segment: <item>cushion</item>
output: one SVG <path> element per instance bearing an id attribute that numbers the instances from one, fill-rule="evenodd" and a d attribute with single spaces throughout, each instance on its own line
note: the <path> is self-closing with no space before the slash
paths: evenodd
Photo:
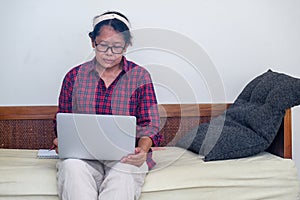
<path id="1" fill-rule="evenodd" d="M 268 153 L 262 153 L 256 156 L 231 161 L 209 162 L 204 162 L 195 154 L 180 148 L 172 147 L 167 147 L 159 150 L 156 147 L 153 153 L 153 159 L 158 163 L 147 175 L 143 186 L 140 200 L 191 199 L 203 200 L 212 199 L 223 199 L 222 196 L 230 194 L 231 200 L 268 199 L 276 200 L 288 199 L 294 200 L 299 193 L 300 189 L 297 176 L 297 171 L 294 161 L 283 159 Z M 37 159 L 37 150 L 32 150 L 0 149 L 0 200 L 59 200 L 58 196 L 56 174 L 56 165 L 57 159 Z M 276 195 L 274 197 L 274 191 L 276 191 Z"/>
<path id="2" fill-rule="evenodd" d="M 203 156 L 205 161 L 220 160 L 238 158 L 250 156 L 261 152 L 267 149 L 274 139 L 282 122 L 282 120 L 285 114 L 285 110 L 292 107 L 300 104 L 300 79 L 281 73 L 275 72 L 270 70 L 260 75 L 246 85 L 246 86 L 231 106 L 221 115 L 213 119 L 208 123 L 204 123 L 184 136 L 177 142 L 176 146 L 182 147 L 199 154 Z"/>

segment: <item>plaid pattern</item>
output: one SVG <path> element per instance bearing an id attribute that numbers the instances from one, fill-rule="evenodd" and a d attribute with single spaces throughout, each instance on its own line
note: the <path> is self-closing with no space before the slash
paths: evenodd
<path id="1" fill-rule="evenodd" d="M 96 71 L 95 66 L 96 61 L 95 58 L 70 70 L 64 78 L 59 98 L 59 105 L 58 112 L 71 113 L 83 113 L 125 115 L 129 115 L 136 116 L 137 120 L 137 142 L 141 136 L 149 136 L 153 141 L 153 146 L 158 146 L 161 140 L 161 137 L 158 133 L 160 124 L 156 98 L 152 81 L 149 73 L 143 68 L 132 62 L 128 61 L 123 56 L 122 63 L 123 63 L 121 73 L 107 89 L 103 80 L 101 79 Z M 152 159 L 152 152 L 148 152 L 147 163 L 150 169 L 156 164 Z"/>

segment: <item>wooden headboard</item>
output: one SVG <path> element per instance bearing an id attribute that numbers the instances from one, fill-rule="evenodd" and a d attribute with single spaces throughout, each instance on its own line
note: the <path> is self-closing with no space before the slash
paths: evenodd
<path id="1" fill-rule="evenodd" d="M 48 148 L 52 145 L 52 141 L 55 136 L 53 128 L 53 119 L 57 110 L 57 106 L 0 106 L 0 148 L 27 149 L 31 149 Z M 159 109 L 161 125 L 160 132 L 163 136 L 164 140 L 160 146 L 173 146 L 180 137 L 202 123 L 208 122 L 213 118 L 223 113 L 231 104 L 160 104 Z M 289 108 L 286 113 L 278 133 L 268 151 L 276 155 L 286 158 L 292 158 L 291 123 L 291 111 Z"/>

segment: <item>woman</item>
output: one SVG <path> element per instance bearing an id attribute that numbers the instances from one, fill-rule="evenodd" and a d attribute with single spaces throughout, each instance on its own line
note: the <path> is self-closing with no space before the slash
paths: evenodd
<path id="1" fill-rule="evenodd" d="M 123 158 L 119 161 L 91 161 L 75 159 L 68 159 L 59 161 L 57 165 L 58 171 L 58 185 L 59 195 L 61 199 L 106 199 L 130 199 L 130 200 L 139 198 L 146 173 L 156 164 L 152 159 L 151 146 L 158 146 L 161 138 L 158 133 L 159 125 L 159 118 L 156 97 L 150 75 L 145 69 L 132 62 L 127 60 L 123 55 L 131 43 L 131 34 L 129 28 L 130 25 L 128 20 L 123 14 L 116 12 L 107 12 L 99 16 L 96 16 L 93 20 L 93 31 L 88 34 L 91 39 L 92 46 L 95 50 L 95 56 L 93 60 L 82 64 L 70 70 L 66 75 L 63 82 L 59 99 L 59 108 L 58 112 L 75 113 L 85 113 L 131 115 L 136 116 L 137 120 L 137 133 L 135 154 L 129 155 Z M 57 138 L 53 142 L 57 148 L 58 143 Z"/>

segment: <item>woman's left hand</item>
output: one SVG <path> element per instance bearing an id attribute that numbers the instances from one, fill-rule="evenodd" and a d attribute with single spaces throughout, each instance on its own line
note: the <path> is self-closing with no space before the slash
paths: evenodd
<path id="1" fill-rule="evenodd" d="M 143 164 L 146 160 L 147 156 L 147 152 L 145 152 L 142 148 L 138 147 L 136 147 L 135 150 L 135 154 L 130 154 L 127 156 L 121 159 L 121 162 L 124 163 L 125 163 L 137 166 L 138 167 L 142 166 Z"/>

